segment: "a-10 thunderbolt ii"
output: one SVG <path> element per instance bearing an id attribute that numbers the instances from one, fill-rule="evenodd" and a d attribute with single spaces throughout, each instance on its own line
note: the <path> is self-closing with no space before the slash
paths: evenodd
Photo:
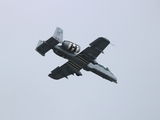
<path id="1" fill-rule="evenodd" d="M 81 72 L 80 71 L 82 68 L 87 71 L 90 71 L 112 82 L 113 82 L 117 83 L 117 79 L 114 75 L 109 69 L 104 67 L 97 62 L 96 59 L 100 53 L 103 53 L 103 51 L 110 43 L 110 41 L 108 39 L 101 37 L 98 38 L 88 45 L 91 45 L 85 49 L 81 52 L 80 51 L 80 46 L 69 41 L 63 41 L 63 31 L 62 29 L 57 27 L 53 36 L 47 40 L 45 41 L 39 41 L 37 46 L 35 50 L 43 56 L 44 56 L 46 52 L 47 52 L 51 49 L 53 50 L 55 54 L 66 59 L 68 59 L 68 61 L 60 67 L 59 66 L 52 71 L 51 72 L 48 76 L 52 78 L 57 80 L 67 76 L 72 74 L 72 75 L 76 74 L 78 76 L 82 76 Z"/>

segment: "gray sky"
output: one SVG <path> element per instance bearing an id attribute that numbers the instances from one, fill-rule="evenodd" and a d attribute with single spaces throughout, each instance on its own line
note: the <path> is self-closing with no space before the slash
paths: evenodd
<path id="1" fill-rule="evenodd" d="M 160 74 L 160 41 L 160 4 L 159 0 L 133 0 L 135 1 L 123 0 L 119 1 L 115 0 L 83 0 L 79 1 L 71 0 L 29 0 L 25 1 L 17 0 L 6 0 L 0 2 L 0 54 L 1 58 L 0 77 L 0 120 L 68 120 L 142 120 L 159 120 L 160 102 Z M 47 76 L 53 69 L 67 61 L 57 56 L 51 51 L 47 53 L 44 58 L 34 50 L 39 39 L 46 40 L 53 35 L 54 31 L 57 26 L 64 30 L 64 38 L 78 44 L 83 50 L 90 43 L 98 37 L 102 36 L 108 38 L 115 46 L 110 45 L 104 50 L 105 54 L 101 54 L 98 58 L 98 62 L 109 68 L 115 74 L 118 79 L 118 84 L 112 83 L 90 72 L 82 71 L 83 77 L 69 76 L 69 80 L 65 79 L 54 81 Z"/>

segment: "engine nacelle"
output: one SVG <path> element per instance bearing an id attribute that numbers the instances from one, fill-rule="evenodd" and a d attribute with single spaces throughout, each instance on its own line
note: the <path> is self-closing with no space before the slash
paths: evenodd
<path id="1" fill-rule="evenodd" d="M 65 48 L 65 49 L 75 53 L 78 53 L 80 50 L 80 46 L 69 41 L 65 41 L 62 43 L 62 47 Z"/>

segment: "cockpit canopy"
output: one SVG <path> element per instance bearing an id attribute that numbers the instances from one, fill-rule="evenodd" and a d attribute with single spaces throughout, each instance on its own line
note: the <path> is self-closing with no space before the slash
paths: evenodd
<path id="1" fill-rule="evenodd" d="M 63 48 L 72 52 L 77 53 L 80 51 L 80 46 L 69 41 L 63 41 L 62 46 Z"/>

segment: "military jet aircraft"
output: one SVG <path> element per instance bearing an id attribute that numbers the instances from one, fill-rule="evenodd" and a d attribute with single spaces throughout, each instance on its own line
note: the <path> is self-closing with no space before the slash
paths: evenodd
<path id="1" fill-rule="evenodd" d="M 59 66 L 52 71 L 51 72 L 48 76 L 52 78 L 57 80 L 67 76 L 76 74 L 78 76 L 82 76 L 80 70 L 83 69 L 87 71 L 90 71 L 112 82 L 113 82 L 117 83 L 117 79 L 114 75 L 109 69 L 104 67 L 97 62 L 96 59 L 100 53 L 103 53 L 103 50 L 108 46 L 110 42 L 108 39 L 101 37 L 98 38 L 88 45 L 91 45 L 85 49 L 81 52 L 80 51 L 80 46 L 69 41 L 63 41 L 63 31 L 62 29 L 57 27 L 55 31 L 54 35 L 47 40 L 45 41 L 39 41 L 37 46 L 35 50 L 43 56 L 45 56 L 45 53 L 52 49 L 54 53 L 63 58 L 68 59 L 68 61 L 60 67 Z"/>

